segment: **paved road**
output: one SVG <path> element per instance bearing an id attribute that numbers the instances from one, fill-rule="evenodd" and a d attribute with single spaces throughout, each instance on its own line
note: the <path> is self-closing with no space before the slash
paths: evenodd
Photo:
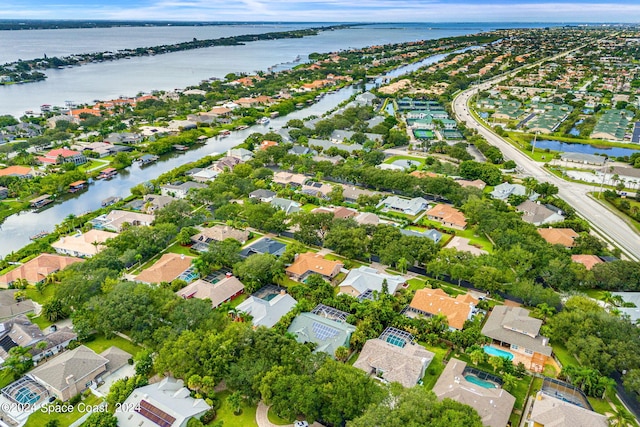
<path id="1" fill-rule="evenodd" d="M 534 177 L 539 181 L 552 183 L 559 188 L 559 196 L 570 204 L 579 215 L 591 223 L 595 232 L 596 232 L 616 246 L 630 259 L 638 261 L 640 256 L 640 235 L 623 220 L 613 213 L 609 209 L 590 197 L 587 193 L 593 190 L 593 185 L 587 185 L 565 181 L 545 170 L 542 165 L 532 159 L 497 135 L 480 124 L 470 113 L 467 105 L 469 98 L 479 90 L 486 90 L 496 81 L 483 84 L 476 88 L 468 89 L 457 96 L 452 103 L 452 107 L 457 119 L 465 123 L 467 127 L 476 129 L 480 135 L 484 136 L 490 144 L 500 148 L 505 158 L 513 160 L 517 163 L 523 175 Z"/>
<path id="2" fill-rule="evenodd" d="M 257 408 L 256 415 L 256 421 L 259 427 L 294 427 L 294 425 L 290 424 L 283 426 L 279 426 L 270 422 L 268 419 L 268 411 L 269 407 L 264 404 L 264 402 L 260 401 Z M 309 426 L 313 427 L 324 427 L 323 425 L 317 422 L 315 422 Z"/>

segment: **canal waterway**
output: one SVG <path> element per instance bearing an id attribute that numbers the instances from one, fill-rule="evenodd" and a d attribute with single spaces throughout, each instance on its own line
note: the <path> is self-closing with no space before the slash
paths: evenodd
<path id="1" fill-rule="evenodd" d="M 587 154 L 596 154 L 605 155 L 609 157 L 618 157 L 629 156 L 640 151 L 636 149 L 619 147 L 600 146 L 596 146 L 588 144 L 570 143 L 554 140 L 537 140 L 535 146 L 538 149 L 547 149 L 562 152 L 573 152 Z"/>
<path id="2" fill-rule="evenodd" d="M 242 143 L 251 134 L 255 132 L 265 133 L 280 130 L 290 119 L 304 119 L 311 116 L 320 116 L 332 110 L 359 91 L 352 86 L 327 94 L 314 104 L 285 116 L 273 119 L 266 125 L 255 125 L 241 131 L 235 131 L 225 138 L 210 138 L 207 143 L 180 154 L 174 153 L 163 156 L 155 163 L 144 166 L 135 163 L 129 168 L 121 172 L 114 178 L 108 181 L 94 181 L 87 191 L 69 197 L 40 212 L 24 212 L 10 216 L 0 226 L 0 258 L 29 244 L 29 237 L 43 231 L 51 231 L 69 215 L 78 215 L 100 208 L 102 200 L 112 196 L 125 198 L 130 194 L 130 189 L 139 184 L 153 179 L 166 172 L 186 163 L 192 162 L 209 155 L 220 154 Z M 441 60 L 446 55 L 438 54 L 425 59 L 419 62 L 398 68 L 383 76 L 391 78 L 408 73 Z"/>

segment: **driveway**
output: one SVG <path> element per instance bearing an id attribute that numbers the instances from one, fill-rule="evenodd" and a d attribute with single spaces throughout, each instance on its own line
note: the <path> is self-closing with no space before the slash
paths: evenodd
<path id="1" fill-rule="evenodd" d="M 264 404 L 264 402 L 260 401 L 257 408 L 256 415 L 256 421 L 259 427 L 284 427 L 270 422 L 267 415 L 269 407 Z M 312 427 L 324 427 L 323 425 L 317 422 L 315 422 L 309 426 Z M 293 427 L 293 424 L 289 424 L 284 426 L 285 427 Z"/>

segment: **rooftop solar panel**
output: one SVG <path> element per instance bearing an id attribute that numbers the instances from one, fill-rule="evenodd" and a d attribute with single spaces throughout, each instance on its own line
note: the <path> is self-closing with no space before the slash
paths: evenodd
<path id="1" fill-rule="evenodd" d="M 140 406 L 135 410 L 143 416 L 156 424 L 161 427 L 171 427 L 176 420 L 175 418 L 146 401 L 141 399 Z"/>

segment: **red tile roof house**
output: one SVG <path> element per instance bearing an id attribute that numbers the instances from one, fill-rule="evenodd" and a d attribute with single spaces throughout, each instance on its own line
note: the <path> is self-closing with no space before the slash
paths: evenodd
<path id="1" fill-rule="evenodd" d="M 55 165 L 61 163 L 68 163 L 70 162 L 79 165 L 86 163 L 87 161 L 86 157 L 80 152 L 62 148 L 64 149 L 55 149 L 50 151 L 43 156 L 38 157 L 38 159 L 42 164 L 46 164 Z"/>
<path id="2" fill-rule="evenodd" d="M 337 276 L 343 267 L 342 263 L 338 261 L 327 260 L 321 255 L 311 252 L 300 254 L 297 255 L 293 264 L 286 268 L 286 275 L 297 281 L 302 281 L 311 274 L 318 274 L 327 280 L 331 280 Z"/>
<path id="3" fill-rule="evenodd" d="M 26 279 L 30 284 L 34 284 L 44 281 L 48 275 L 63 269 L 71 264 L 85 260 L 79 258 L 48 254 L 42 254 L 37 257 L 16 268 L 1 276 L 0 277 L 0 287 L 8 287 L 14 282 L 19 279 Z"/>

